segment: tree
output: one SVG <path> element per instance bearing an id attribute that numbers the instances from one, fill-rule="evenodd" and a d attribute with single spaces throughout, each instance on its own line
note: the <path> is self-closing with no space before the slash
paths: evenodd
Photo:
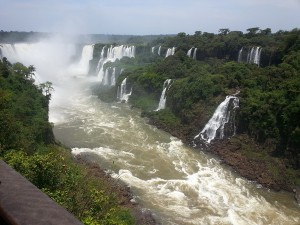
<path id="1" fill-rule="evenodd" d="M 263 30 L 261 28 L 260 33 L 266 35 L 270 35 L 272 33 L 271 28 L 267 28 Z"/>
<path id="2" fill-rule="evenodd" d="M 251 36 L 253 36 L 259 31 L 259 27 L 255 27 L 253 28 L 249 28 L 247 29 L 248 33 L 247 34 Z"/>
<path id="3" fill-rule="evenodd" d="M 223 29 L 219 29 L 220 36 L 221 35 L 226 35 L 231 31 L 227 28 L 221 28 Z"/>
<path id="4" fill-rule="evenodd" d="M 39 86 L 40 89 L 42 90 L 46 97 L 48 97 L 50 100 L 51 96 L 51 92 L 55 90 L 54 89 L 52 86 L 52 82 L 47 81 L 46 83 L 41 83 Z"/>

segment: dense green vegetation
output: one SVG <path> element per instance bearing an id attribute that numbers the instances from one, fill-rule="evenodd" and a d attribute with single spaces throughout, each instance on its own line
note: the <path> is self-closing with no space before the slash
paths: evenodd
<path id="1" fill-rule="evenodd" d="M 300 166 L 300 54 L 300 30 L 296 29 L 289 31 L 279 31 L 273 34 L 270 29 L 261 30 L 257 28 L 250 28 L 246 34 L 235 31 L 231 32 L 227 29 L 221 29 L 219 34 L 211 34 L 198 31 L 193 35 L 187 35 L 181 32 L 177 36 L 157 40 L 148 45 L 148 51 L 138 51 L 135 59 L 124 58 L 110 66 L 126 69 L 118 79 L 117 85 L 127 76 L 128 88 L 133 89 L 129 102 L 132 106 L 142 108 L 143 115 L 147 115 L 154 123 L 189 142 L 202 129 L 213 113 L 216 108 L 224 99 L 226 95 L 233 94 L 239 91 L 240 109 L 237 117 L 238 135 L 245 134 L 256 142 L 265 156 L 276 159 L 279 164 L 284 164 L 284 172 L 291 171 L 293 185 L 300 184 L 299 170 Z M 261 66 L 255 64 L 237 63 L 238 51 L 243 47 L 248 48 L 258 46 L 262 47 Z M 157 108 L 165 79 L 173 79 L 172 84 L 167 93 L 167 108 L 158 112 L 152 111 Z M 162 55 L 165 55 L 166 49 L 175 46 L 176 50 L 175 55 L 166 58 L 150 53 L 151 46 L 162 46 Z M 192 47 L 197 47 L 197 60 L 187 57 L 187 51 Z M 115 87 L 104 93 L 99 93 L 100 99 L 107 100 L 108 93 L 117 93 L 117 87 Z M 256 150 L 245 147 L 241 151 L 246 157 Z M 140 59 L 150 56 L 146 63 Z"/>
<path id="2" fill-rule="evenodd" d="M 120 200 L 115 192 L 111 191 L 112 187 L 108 182 L 92 175 L 82 167 L 75 163 L 69 151 L 56 144 L 55 144 L 51 125 L 48 121 L 48 104 L 51 97 L 51 83 L 49 82 L 36 86 L 34 83 L 34 66 L 26 67 L 19 63 L 11 65 L 4 57 L 0 62 L 0 157 L 53 199 L 72 213 L 85 224 L 93 225 L 102 224 L 135 224 L 134 220 L 129 210 L 120 206 Z"/>

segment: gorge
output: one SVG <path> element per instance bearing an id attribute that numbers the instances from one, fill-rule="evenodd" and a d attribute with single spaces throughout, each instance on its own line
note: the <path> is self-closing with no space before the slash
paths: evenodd
<path id="1" fill-rule="evenodd" d="M 160 45 L 155 63 L 163 67 L 139 70 L 135 74 L 125 63 L 134 63 L 143 52 L 151 55 L 155 48 L 148 46 L 144 52 L 141 46 L 118 45 L 100 48 L 95 54 L 96 44 L 81 46 L 76 58 L 76 45 L 45 42 L 32 44 L 2 44 L 2 55 L 14 62 L 20 61 L 26 65 L 36 65 L 36 82 L 50 80 L 55 90 L 50 105 L 50 121 L 54 123 L 54 132 L 57 140 L 72 148 L 73 155 L 81 155 L 105 168 L 112 177 L 124 181 L 133 191 L 135 200 L 152 211 L 158 222 L 165 224 L 296 224 L 300 222 L 299 207 L 293 200 L 292 193 L 274 192 L 242 177 L 209 153 L 202 152 L 183 143 L 188 143 L 150 125 L 146 119 L 140 117 L 140 109 L 136 108 L 142 101 L 145 94 L 151 97 L 150 91 L 155 94 L 146 105 L 154 115 L 160 115 L 163 121 L 174 130 L 183 128 L 191 140 L 202 136 L 206 143 L 213 144 L 216 136 L 220 139 L 227 138 L 242 130 L 236 126 L 243 124 L 242 120 L 237 120 L 232 133 L 224 135 L 225 124 L 234 117 L 233 112 L 229 114 L 229 109 L 243 114 L 247 93 L 241 89 L 241 97 L 233 94 L 241 88 L 241 76 L 245 76 L 253 65 L 235 64 L 230 62 L 224 66 L 218 66 L 225 75 L 221 76 L 208 68 L 209 76 L 204 77 L 206 64 L 196 64 L 203 54 L 198 46 L 188 53 L 187 48 L 176 47 L 176 52 L 164 57 L 161 51 L 171 49 Z M 116 101 L 104 102 L 95 96 L 92 87 L 95 83 L 110 87 Z M 171 107 L 178 117 L 184 115 L 184 123 L 178 123 L 175 119 L 170 121 L 169 111 Z M 193 103 L 204 104 L 202 97 L 208 99 L 207 108 L 192 108 Z M 228 78 L 228 89 L 221 91 L 219 86 L 214 87 Z M 190 70 L 188 75 L 179 73 L 183 71 L 182 60 Z M 243 86 L 253 85 L 253 79 Z M 184 127 L 185 124 L 193 124 L 193 128 Z M 255 51 L 260 54 L 260 48 L 256 46 Z M 106 68 L 105 63 L 115 63 Z M 253 71 L 261 69 L 254 65 Z M 257 58 L 252 63 L 259 65 Z M 206 117 L 199 121 L 200 114 Z M 235 67 L 244 74 L 236 72 Z M 95 66 L 91 65 L 91 61 L 95 61 Z M 115 71 L 120 71 L 117 77 Z M 200 75 L 194 72 L 200 70 Z M 215 61 L 216 68 L 219 61 Z M 94 73 L 91 68 L 96 68 Z M 162 76 L 160 70 L 164 71 Z"/>

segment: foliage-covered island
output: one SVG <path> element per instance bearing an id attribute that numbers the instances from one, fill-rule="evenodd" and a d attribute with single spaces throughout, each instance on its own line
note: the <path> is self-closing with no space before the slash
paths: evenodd
<path id="1" fill-rule="evenodd" d="M 249 28 L 246 33 L 221 28 L 219 34 L 215 34 L 197 31 L 192 36 L 180 32 L 177 36 L 158 39 L 149 44 L 136 46 L 136 56 L 131 58 L 125 57 L 112 63 L 105 64 L 105 68 L 113 68 L 117 71 L 123 71 L 117 80 L 115 87 L 95 89 L 100 98 L 105 101 L 115 101 L 125 78 L 127 83 L 125 92 L 130 93 L 129 104 L 142 110 L 142 115 L 148 117 L 151 123 L 165 130 L 178 137 L 188 144 L 197 148 L 204 149 L 206 144 L 194 138 L 203 128 L 213 114 L 218 105 L 229 95 L 237 94 L 240 103 L 235 117 L 236 129 L 234 134 L 225 126 L 225 138 L 215 138 L 209 145 L 209 150 L 217 155 L 241 174 L 249 179 L 257 181 L 265 186 L 278 190 L 291 190 L 300 185 L 300 30 L 273 32 L 269 29 Z M 156 111 L 166 79 L 171 79 L 171 84 L 166 90 L 166 108 Z M 97 72 L 96 67 L 103 45 L 95 45 L 91 74 Z M 168 55 L 174 48 L 176 53 Z"/>

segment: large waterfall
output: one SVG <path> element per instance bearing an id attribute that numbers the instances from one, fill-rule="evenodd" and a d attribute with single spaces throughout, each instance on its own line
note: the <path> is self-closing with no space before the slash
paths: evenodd
<path id="1" fill-rule="evenodd" d="M 162 109 L 165 109 L 166 101 L 166 92 L 170 86 L 171 80 L 172 79 L 168 79 L 164 82 L 163 86 L 163 89 L 160 99 L 158 107 L 155 111 L 158 111 Z"/>
<path id="2" fill-rule="evenodd" d="M 210 120 L 208 122 L 199 134 L 194 137 L 194 139 L 198 138 L 199 137 L 206 142 L 209 143 L 217 137 L 217 132 L 219 133 L 218 138 L 223 139 L 224 137 L 224 129 L 225 125 L 229 122 L 231 109 L 230 108 L 231 102 L 233 105 L 232 110 L 234 110 L 239 107 L 239 99 L 235 96 L 226 96 L 225 100 L 218 106 Z M 234 128 L 234 134 L 235 132 L 235 126 Z"/>
<path id="3" fill-rule="evenodd" d="M 97 68 L 98 76 L 98 78 L 102 85 L 114 86 L 116 82 L 109 82 L 116 79 L 116 73 L 114 68 L 113 71 L 115 71 L 110 73 L 108 70 L 112 70 L 110 69 L 112 68 L 104 69 L 105 64 L 108 62 L 114 62 L 118 59 L 120 59 L 124 57 L 131 57 L 129 58 L 135 57 L 135 46 L 128 46 L 122 45 L 120 46 L 110 46 L 108 49 L 105 45 L 102 49 L 100 57 Z M 105 53 L 106 50 L 106 55 Z"/>
<path id="4" fill-rule="evenodd" d="M 22 62 L 25 66 L 33 65 L 36 69 L 36 78 L 37 82 L 43 82 L 53 79 L 54 75 L 60 79 L 67 75 L 65 74 L 70 74 L 78 76 L 84 76 L 88 73 L 89 67 L 89 62 L 93 56 L 93 45 L 87 45 L 83 46 L 79 62 L 71 61 L 76 52 L 76 48 L 75 44 L 63 43 L 55 41 L 51 42 L 26 43 L 6 44 L 1 44 L 1 51 L 3 57 L 7 57 L 9 61 L 13 63 L 18 62 Z M 43 73 L 43 76 L 38 75 Z"/>

